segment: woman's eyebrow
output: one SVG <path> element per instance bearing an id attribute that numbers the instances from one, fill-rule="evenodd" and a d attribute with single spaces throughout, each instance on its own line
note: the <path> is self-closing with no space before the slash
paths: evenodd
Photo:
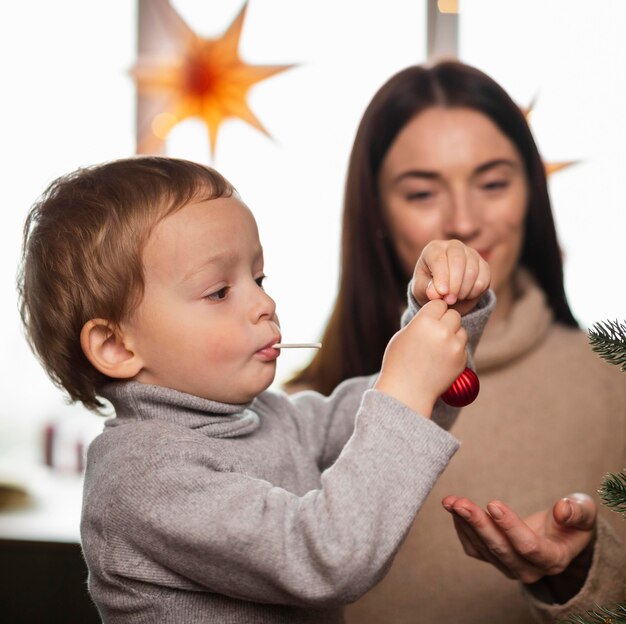
<path id="1" fill-rule="evenodd" d="M 476 174 L 480 174 L 484 172 L 499 166 L 503 165 L 509 167 L 516 170 L 519 166 L 517 162 L 511 159 L 503 158 L 498 158 L 486 162 L 476 167 L 475 172 Z"/>
<path id="2" fill-rule="evenodd" d="M 397 183 L 407 178 L 411 178 L 430 179 L 430 180 L 437 179 L 441 177 L 439 173 L 435 171 L 433 171 L 412 169 L 403 172 L 398 175 L 394 178 L 393 183 Z"/>
<path id="3" fill-rule="evenodd" d="M 411 169 L 403 172 L 398 175 L 392 180 L 395 185 L 405 179 L 416 178 L 420 179 L 437 180 L 442 178 L 441 174 L 436 171 L 416 169 Z M 516 170 L 520 166 L 516 161 L 506 158 L 498 158 L 486 162 L 479 165 L 474 171 L 475 174 L 480 174 L 493 168 L 504 165 Z"/>

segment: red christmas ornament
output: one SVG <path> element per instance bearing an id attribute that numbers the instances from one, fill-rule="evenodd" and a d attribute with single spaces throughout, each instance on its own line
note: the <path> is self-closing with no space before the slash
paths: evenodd
<path id="1" fill-rule="evenodd" d="M 478 378 L 474 371 L 469 368 L 466 368 L 453 383 L 450 387 L 441 397 L 444 402 L 453 407 L 463 407 L 473 402 L 478 395 L 480 386 Z"/>

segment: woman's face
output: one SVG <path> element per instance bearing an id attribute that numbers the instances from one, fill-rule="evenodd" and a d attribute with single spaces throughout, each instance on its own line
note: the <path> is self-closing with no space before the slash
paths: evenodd
<path id="1" fill-rule="evenodd" d="M 528 197 L 528 188 L 523 162 L 515 146 L 487 116 L 468 108 L 449 109 L 433 107 L 419 114 L 401 130 L 383 160 L 378 179 L 380 197 L 392 240 L 408 275 L 412 275 L 415 264 L 423 248 L 433 239 L 458 239 L 475 249 L 489 262 L 492 272 L 492 287 L 497 295 L 509 289 L 511 277 L 521 251 Z"/>

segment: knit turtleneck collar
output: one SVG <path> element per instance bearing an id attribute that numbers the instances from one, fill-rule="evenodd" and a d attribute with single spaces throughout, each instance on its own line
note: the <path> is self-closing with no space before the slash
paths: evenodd
<path id="1" fill-rule="evenodd" d="M 530 351 L 541 343 L 548 331 L 553 319 L 553 314 L 547 303 L 545 295 L 529 272 L 520 268 L 514 277 L 514 289 L 515 299 L 509 316 L 505 319 L 496 323 L 488 322 L 475 354 L 475 362 L 478 373 L 483 372 L 505 365 Z"/>
<path id="2" fill-rule="evenodd" d="M 132 382 L 117 382 L 106 385 L 102 390 L 101 395 L 110 401 L 115 409 L 116 417 L 107 421 L 106 426 L 117 426 L 139 421 L 160 420 L 199 430 L 204 434 L 211 437 L 227 438 L 245 435 L 257 429 L 260 424 L 258 415 L 249 408 L 250 404 L 229 404 L 212 401 L 164 387 L 139 383 Z"/>

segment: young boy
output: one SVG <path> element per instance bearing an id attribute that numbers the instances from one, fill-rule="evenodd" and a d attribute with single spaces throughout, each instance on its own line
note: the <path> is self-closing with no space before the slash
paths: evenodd
<path id="1" fill-rule="evenodd" d="M 341 622 L 341 606 L 356 599 L 381 579 L 433 484 L 457 448 L 457 441 L 439 425 L 449 426 L 457 412 L 436 399 L 465 367 L 467 343 L 472 351 L 493 305 L 488 266 L 476 253 L 457 241 L 431 243 L 417 262 L 402 329 L 390 340 L 379 376 L 347 380 L 328 398 L 309 391 L 293 397 L 265 391 L 274 379 L 280 332 L 273 301 L 263 290 L 263 255 L 254 218 L 231 185 L 213 169 L 186 161 L 157 157 L 137 157 L 83 169 L 54 182 L 27 218 L 20 288 L 22 314 L 29 341 L 54 381 L 89 408 L 99 409 L 102 396 L 114 405 L 115 415 L 89 449 L 81 529 L 91 594 L 105 622 L 153 623 L 248 622 Z M 476 307 L 465 319 L 447 305 L 457 302 L 461 313 Z"/>

